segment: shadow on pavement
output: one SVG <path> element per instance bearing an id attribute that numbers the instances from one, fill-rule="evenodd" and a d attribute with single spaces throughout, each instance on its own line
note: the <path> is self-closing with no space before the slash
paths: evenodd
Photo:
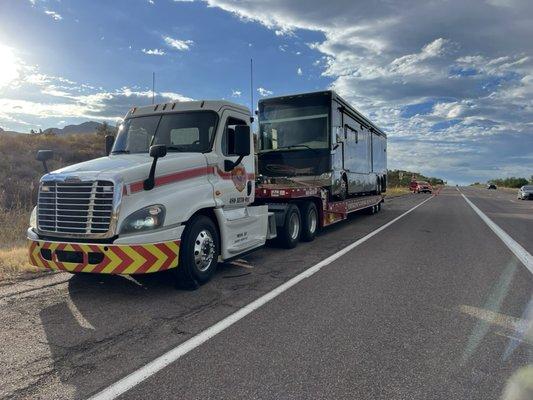
<path id="1" fill-rule="evenodd" d="M 85 398 L 122 377 L 185 340 L 203 324 L 192 317 L 207 309 L 219 314 L 227 313 L 229 308 L 220 304 L 222 299 L 236 281 L 247 281 L 250 270 L 232 265 L 222 264 L 213 282 L 195 291 L 177 290 L 168 272 L 135 277 L 136 282 L 122 277 L 85 274 L 73 276 L 69 282 L 66 300 L 43 309 L 40 315 L 54 365 L 53 369 L 67 392 L 74 390 L 75 398 Z"/>

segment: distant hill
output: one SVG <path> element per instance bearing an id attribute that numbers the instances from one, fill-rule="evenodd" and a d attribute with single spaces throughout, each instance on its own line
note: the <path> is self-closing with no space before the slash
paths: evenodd
<path id="1" fill-rule="evenodd" d="M 98 122 L 92 121 L 88 121 L 80 124 L 74 125 L 68 125 L 63 128 L 48 128 L 42 131 L 43 134 L 52 135 L 58 135 L 81 134 L 91 134 L 96 132 L 98 128 L 104 124 Z M 0 134 L 28 134 L 24 133 L 12 131 L 6 131 L 0 128 Z M 116 128 L 109 126 L 109 130 L 113 133 L 116 132 Z"/>
<path id="2" fill-rule="evenodd" d="M 74 134 L 80 134 L 93 133 L 103 124 L 93 121 L 89 121 L 76 125 L 68 125 L 63 128 L 49 128 L 43 131 L 44 134 L 55 134 L 59 135 Z"/>
<path id="3" fill-rule="evenodd" d="M 7 131 L 5 130 L 0 127 L 0 134 L 19 134 L 19 132 L 11 131 Z"/>

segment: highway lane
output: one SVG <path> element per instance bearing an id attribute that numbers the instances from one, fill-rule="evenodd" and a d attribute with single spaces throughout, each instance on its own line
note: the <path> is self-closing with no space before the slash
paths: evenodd
<path id="1" fill-rule="evenodd" d="M 218 398 L 246 398 L 277 399 L 319 398 L 478 399 L 499 399 L 508 384 L 521 377 L 533 361 L 533 338 L 531 329 L 533 281 L 531 273 L 522 265 L 466 203 L 455 189 L 446 189 L 440 195 L 319 272 L 300 283 L 123 395 L 123 399 L 165 398 L 195 399 Z"/>
<path id="2" fill-rule="evenodd" d="M 296 286 L 132 390 L 122 398 L 307 398 L 498 398 L 508 378 L 532 360 L 531 340 L 518 330 L 533 288 L 532 278 L 453 188 L 447 190 L 332 264 Z M 308 268 L 426 199 L 426 195 L 411 195 L 388 201 L 380 215 L 358 215 L 325 231 L 318 240 L 289 251 L 270 247 L 249 255 L 242 263 L 223 265 L 213 281 L 194 292 L 173 289 L 164 276 L 145 277 L 137 283 L 116 277 L 73 276 L 67 282 L 15 295 L 3 296 L 0 287 L 0 355 L 0 398 L 86 398 L 176 346 Z M 43 287 L 49 277 L 38 280 Z"/>
<path id="3" fill-rule="evenodd" d="M 118 277 L 76 276 L 61 273 L 0 288 L 0 399 L 50 398 L 59 399 L 84 398 L 114 382 L 142 365 L 189 338 L 323 259 L 396 217 L 428 196 L 419 196 L 406 196 L 387 201 L 381 213 L 374 215 L 355 215 L 348 222 L 335 225 L 323 232 L 314 243 L 304 243 L 290 251 L 268 247 L 246 257 L 243 263 L 223 264 L 212 282 L 193 292 L 174 289 L 165 275 L 146 276 L 135 282 Z"/>
<path id="4" fill-rule="evenodd" d="M 492 220 L 510 235 L 531 254 L 533 254 L 533 200 L 518 200 L 515 192 L 504 190 L 491 190 L 468 187 L 462 187 L 461 190 L 466 196 Z"/>

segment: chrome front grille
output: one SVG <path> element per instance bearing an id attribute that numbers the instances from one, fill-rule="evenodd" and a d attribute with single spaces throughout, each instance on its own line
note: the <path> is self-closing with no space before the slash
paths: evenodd
<path id="1" fill-rule="evenodd" d="M 76 234 L 76 236 L 93 236 L 109 232 L 113 211 L 114 183 L 109 181 L 90 181 L 78 182 L 44 181 L 40 186 L 37 211 L 38 229 L 43 232 L 67 234 Z"/>

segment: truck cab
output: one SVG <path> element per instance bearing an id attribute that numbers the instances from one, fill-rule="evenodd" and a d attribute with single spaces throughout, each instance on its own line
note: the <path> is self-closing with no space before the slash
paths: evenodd
<path id="1" fill-rule="evenodd" d="M 63 168 L 46 174 L 40 180 L 38 203 L 33 212 L 28 233 L 31 264 L 44 268 L 65 270 L 71 272 L 87 272 L 117 274 L 137 274 L 172 269 L 179 278 L 198 283 L 206 282 L 213 274 L 219 261 L 227 260 L 264 245 L 268 235 L 268 210 L 266 206 L 252 206 L 255 194 L 255 174 L 250 112 L 244 107 L 225 101 L 194 101 L 161 104 L 131 108 L 120 126 L 115 140 L 108 139 L 107 156 Z M 52 154 L 48 151 L 40 153 L 39 157 L 44 163 Z"/>

